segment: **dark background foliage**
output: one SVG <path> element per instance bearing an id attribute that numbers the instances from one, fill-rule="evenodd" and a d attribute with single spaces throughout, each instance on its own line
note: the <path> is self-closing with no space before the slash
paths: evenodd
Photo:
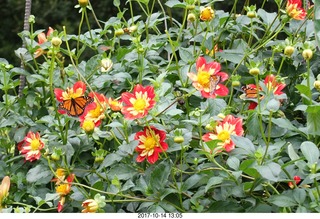
<path id="1" fill-rule="evenodd" d="M 38 0 L 32 0 L 32 13 L 36 18 L 36 22 L 34 26 L 34 30 L 42 29 L 46 29 L 50 26 L 55 29 L 62 30 L 62 26 L 66 26 L 68 33 L 76 33 L 78 25 L 80 20 L 81 14 L 78 13 L 78 9 L 74 8 L 78 1 L 76 0 L 68 1 L 70 0 L 50 0 L 46 1 Z M 22 41 L 17 34 L 23 30 L 23 25 L 25 0 L 1 0 L 0 14 L 1 16 L 0 23 L 1 21 L 0 36 L 0 58 L 4 58 L 6 59 L 15 66 L 18 66 L 20 62 L 18 58 L 14 55 L 14 50 L 18 49 L 22 45 Z M 118 11 L 116 7 L 113 4 L 113 0 L 92 0 L 91 3 L 98 19 L 102 21 L 106 21 L 111 17 L 116 15 Z M 217 10 L 231 11 L 234 1 L 222 1 L 214 3 L 214 8 Z M 261 4 L 261 0 L 248 1 L 240 0 L 236 9 L 238 14 L 242 12 L 238 9 L 242 9 L 243 4 L 251 5 L 256 4 L 258 9 Z M 270 4 L 263 7 L 267 10 L 272 10 L 273 5 Z M 126 1 L 121 1 L 121 8 L 127 8 Z M 87 27 L 83 24 L 83 31 Z M 93 17 L 92 16 L 88 18 L 93 21 Z M 134 11 L 139 10 L 138 7 Z M 91 22 L 89 23 L 94 24 L 95 22 Z M 156 11 L 158 6 L 156 5 Z M 178 17 L 176 14 L 174 17 Z"/>

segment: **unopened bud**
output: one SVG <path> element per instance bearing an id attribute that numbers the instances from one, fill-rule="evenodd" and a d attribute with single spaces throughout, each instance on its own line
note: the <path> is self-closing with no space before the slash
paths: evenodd
<path id="1" fill-rule="evenodd" d="M 305 60 L 310 60 L 313 56 L 313 51 L 310 49 L 305 49 L 304 51 L 303 49 L 302 55 Z"/>
<path id="2" fill-rule="evenodd" d="M 289 57 L 291 57 L 291 56 L 293 53 L 295 49 L 293 46 L 286 46 L 284 50 L 284 54 Z"/>
<path id="3" fill-rule="evenodd" d="M 51 41 L 51 43 L 54 47 L 58 47 L 62 44 L 62 40 L 58 37 L 53 37 Z"/>
<path id="4" fill-rule="evenodd" d="M 88 0 L 78 0 L 79 5 L 82 7 L 86 7 L 88 4 Z"/>

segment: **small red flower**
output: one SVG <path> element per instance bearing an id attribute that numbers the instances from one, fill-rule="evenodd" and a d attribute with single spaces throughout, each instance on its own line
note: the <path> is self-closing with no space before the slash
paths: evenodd
<path id="1" fill-rule="evenodd" d="M 139 132 L 137 132 L 134 138 L 135 140 L 139 140 L 139 144 L 136 148 L 135 150 L 139 153 L 138 157 L 136 159 L 137 162 L 141 162 L 146 159 L 149 163 L 153 164 L 157 161 L 159 157 L 159 153 L 166 151 L 168 149 L 168 145 L 165 141 L 166 137 L 166 132 L 161 130 L 159 130 L 154 127 L 145 127 L 143 131 Z"/>
<path id="2" fill-rule="evenodd" d="M 148 86 L 144 87 L 139 84 L 134 87 L 133 92 L 133 93 L 126 92 L 121 94 L 121 100 L 124 104 L 124 105 L 121 110 L 122 114 L 124 115 L 126 119 L 136 119 L 145 117 L 148 113 L 149 110 L 152 109 L 156 102 L 154 98 L 155 98 L 155 94 L 154 89 L 152 86 Z"/>
<path id="3" fill-rule="evenodd" d="M 32 161 L 40 159 L 41 154 L 41 150 L 43 149 L 45 145 L 43 141 L 40 139 L 40 135 L 37 131 L 37 133 L 34 133 L 30 131 L 21 142 L 18 143 L 18 149 L 24 156 L 26 161 L 28 161 L 32 162 Z"/>
<path id="4" fill-rule="evenodd" d="M 218 139 L 222 141 L 217 144 L 223 147 L 227 152 L 229 152 L 235 148 L 235 145 L 231 138 L 231 135 L 242 136 L 244 132 L 242 125 L 242 119 L 240 118 L 235 118 L 235 117 L 231 115 L 227 115 L 223 120 L 218 122 L 214 129 L 214 131 L 203 135 L 202 140 L 206 142 L 209 141 Z"/>
<path id="5" fill-rule="evenodd" d="M 305 19 L 305 18 L 307 14 L 306 12 L 302 6 L 302 1 L 300 0 L 288 0 L 287 2 L 286 9 L 287 15 L 296 20 L 301 20 Z"/>
<path id="6" fill-rule="evenodd" d="M 221 68 L 221 64 L 217 62 L 213 62 L 207 63 L 205 58 L 203 57 L 199 57 L 196 63 L 196 66 L 197 74 L 191 73 L 187 73 L 188 77 L 193 81 L 193 85 L 197 90 L 201 91 L 202 96 L 206 98 L 214 98 L 217 96 L 224 96 L 228 95 L 229 89 L 224 85 L 220 83 L 223 82 L 229 78 L 228 74 L 224 72 L 220 72 Z"/>
<path id="7" fill-rule="evenodd" d="M 294 176 L 293 179 L 295 183 L 295 185 L 292 183 L 294 182 L 288 182 L 288 185 L 292 190 L 295 186 L 296 185 L 299 185 L 300 181 L 301 183 L 301 178 L 298 176 Z"/>

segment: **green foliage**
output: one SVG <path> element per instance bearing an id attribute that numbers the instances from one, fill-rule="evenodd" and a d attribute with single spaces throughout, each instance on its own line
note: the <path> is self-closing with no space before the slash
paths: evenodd
<path id="1" fill-rule="evenodd" d="M 320 212 L 319 194 L 320 94 L 316 82 L 320 80 L 319 71 L 317 40 L 320 31 L 316 21 L 319 17 L 319 2 L 315 1 L 314 21 L 310 10 L 302 20 L 291 18 L 286 11 L 285 5 L 276 1 L 277 8 L 268 11 L 263 5 L 244 5 L 240 14 L 232 10 L 218 10 L 219 1 L 127 1 L 125 5 L 120 1 L 108 1 L 117 15 L 106 17 L 95 13 L 95 4 L 82 7 L 77 4 L 71 13 L 77 14 L 79 21 L 65 19 L 66 23 L 72 22 L 79 24 L 75 30 L 66 26 L 55 25 L 52 34 L 47 34 L 48 28 L 37 28 L 44 16 L 36 15 L 35 23 L 30 23 L 30 31 L 20 32 L 19 36 L 26 44 L 26 48 L 16 48 L 15 53 L 23 64 L 23 68 L 14 65 L 1 57 L 0 64 L 0 179 L 9 176 L 11 182 L 7 195 L 5 182 L 0 188 L 0 210 L 6 212 L 180 212 Z M 215 14 L 204 21 L 200 19 L 205 6 L 212 6 Z M 147 99 L 132 96 L 138 85 L 146 89 Z M 68 99 L 80 111 L 73 116 L 68 116 Z M 130 114 L 135 118 L 129 118 L 124 108 L 129 103 L 138 114 Z M 118 107 L 106 99 L 123 100 L 121 111 L 112 107 Z M 26 85 L 19 95 L 20 75 L 26 76 Z M 283 52 L 290 45 L 290 53 Z M 247 16 L 246 10 L 255 13 Z M 31 163 L 28 154 L 35 159 Z M 32 133 L 40 134 L 32 138 Z"/>

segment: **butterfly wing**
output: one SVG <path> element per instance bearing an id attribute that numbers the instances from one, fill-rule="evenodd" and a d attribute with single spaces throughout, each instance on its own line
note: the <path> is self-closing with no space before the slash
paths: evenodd
<path id="1" fill-rule="evenodd" d="M 68 99 L 69 100 L 64 100 L 63 102 L 59 104 L 59 108 L 66 111 L 69 116 L 77 117 L 82 115 L 84 112 L 86 107 L 89 103 L 93 102 L 93 98 L 92 98 L 88 96 L 80 96 L 80 97 Z"/>
<path id="2" fill-rule="evenodd" d="M 216 75 L 212 75 L 210 78 L 210 95 L 212 95 L 216 90 L 217 86 L 220 82 L 221 80 L 221 76 Z"/>
<path id="3" fill-rule="evenodd" d="M 258 94 L 258 92 L 256 88 L 254 87 L 249 86 L 247 85 L 248 86 L 243 86 L 242 89 L 245 93 L 246 98 L 252 98 L 250 99 L 257 98 Z"/>

